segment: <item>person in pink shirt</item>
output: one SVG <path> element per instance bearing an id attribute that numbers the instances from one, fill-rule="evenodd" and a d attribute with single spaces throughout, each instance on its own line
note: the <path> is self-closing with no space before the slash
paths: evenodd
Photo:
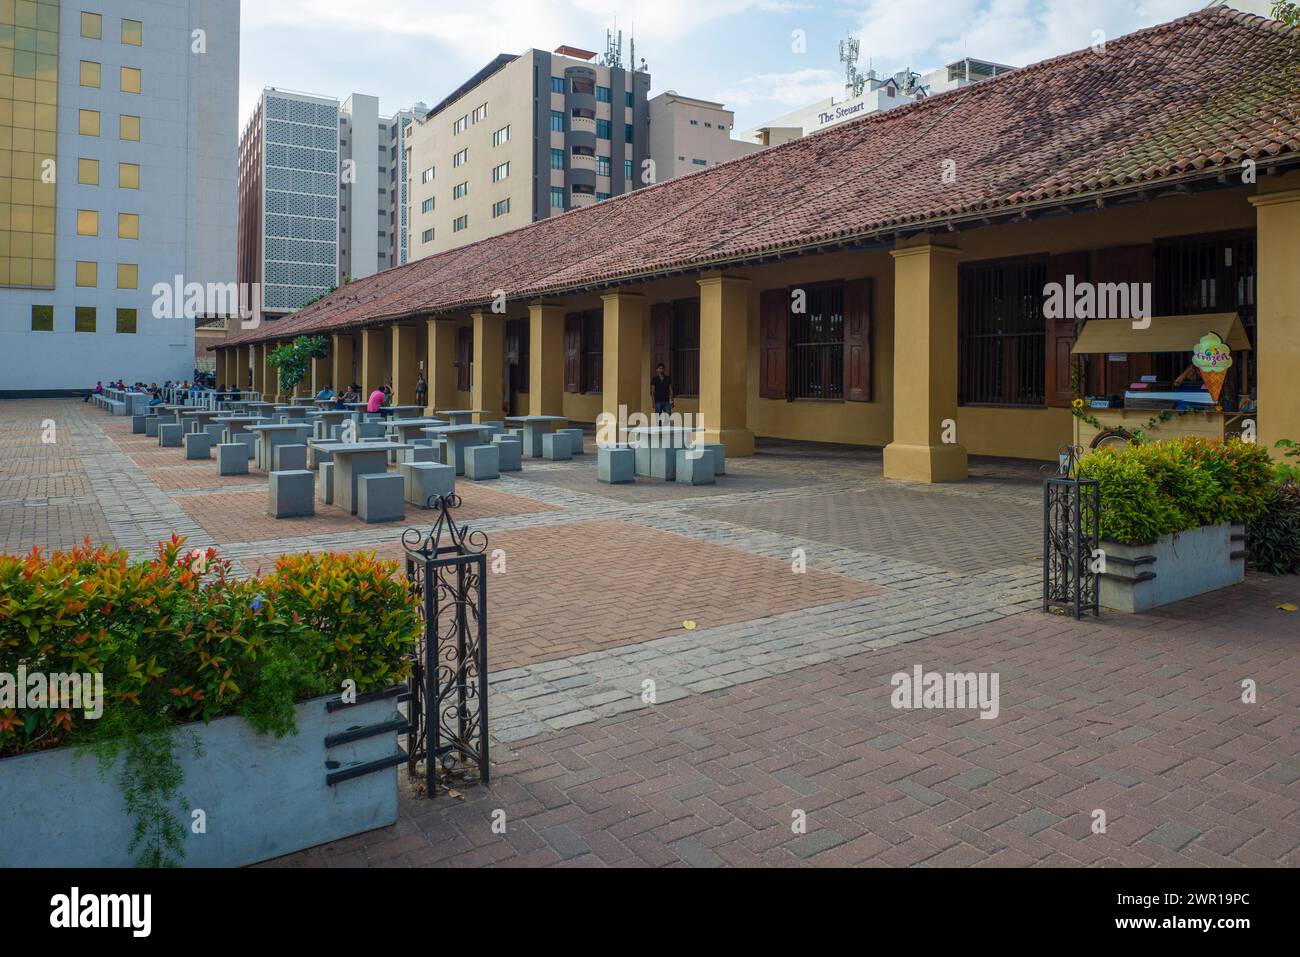
<path id="1" fill-rule="evenodd" d="M 376 389 L 369 397 L 366 410 L 370 413 L 379 413 L 385 402 L 385 393 L 380 389 Z"/>

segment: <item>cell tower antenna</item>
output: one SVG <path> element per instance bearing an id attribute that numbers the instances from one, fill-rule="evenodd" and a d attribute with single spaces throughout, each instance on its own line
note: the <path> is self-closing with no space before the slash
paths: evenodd
<path id="1" fill-rule="evenodd" d="M 860 40 L 850 32 L 839 44 L 839 58 L 845 67 L 845 87 L 846 97 L 851 98 L 861 95 L 865 84 L 863 75 L 858 71 L 857 65 L 860 54 Z"/>

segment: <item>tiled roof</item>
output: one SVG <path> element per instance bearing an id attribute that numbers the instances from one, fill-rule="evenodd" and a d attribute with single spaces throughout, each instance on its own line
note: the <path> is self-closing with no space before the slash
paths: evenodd
<path id="1" fill-rule="evenodd" d="M 1241 160 L 1300 162 L 1300 29 L 1218 6 L 1107 42 L 1101 52 L 1083 50 L 857 121 L 350 283 L 310 308 L 226 340 L 225 345 L 352 328 L 383 321 L 485 306 L 500 289 L 513 301 L 681 271 L 701 269 L 942 223 L 1123 194 L 1181 179 L 1239 170 Z M 942 173 L 947 160 L 956 162 L 956 182 L 945 182 Z"/>

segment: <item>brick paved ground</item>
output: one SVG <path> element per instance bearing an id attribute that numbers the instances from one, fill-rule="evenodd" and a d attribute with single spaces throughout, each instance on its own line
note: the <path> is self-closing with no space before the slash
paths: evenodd
<path id="1" fill-rule="evenodd" d="M 505 553 L 508 569 L 491 586 L 493 782 L 454 799 L 423 800 L 403 785 L 398 825 L 282 859 L 276 865 L 1017 865 L 1300 864 L 1300 668 L 1295 649 L 1300 620 L 1275 606 L 1300 600 L 1297 580 L 1252 576 L 1247 585 L 1150 614 L 1077 622 L 1037 612 L 1040 503 L 1036 463 L 976 459 L 967 484 L 932 487 L 883 482 L 879 451 L 771 442 L 753 459 L 733 461 L 717 487 L 686 489 L 653 481 L 615 489 L 595 485 L 592 461 L 537 464 L 490 486 L 461 482 L 462 516 Z M 367 527 L 333 509 L 297 523 L 265 518 L 265 475 L 220 480 L 212 463 L 192 463 L 78 402 L 0 403 L 0 546 L 11 551 L 69 543 L 86 534 L 140 552 L 173 529 L 220 550 L 251 574 L 285 551 L 364 550 L 395 558 L 401 525 Z M 969 710 L 900 710 L 890 706 L 891 675 L 923 670 L 990 672 L 1000 677 L 1000 714 L 990 721 Z M 53 418 L 61 436 L 54 450 L 40 444 L 39 424 Z M 1241 681 L 1258 685 L 1258 704 L 1241 703 Z M 506 834 L 491 830 L 495 810 L 505 811 Z M 1092 833 L 1097 811 L 1106 814 L 1106 833 Z M 655 683 L 655 703 L 641 700 L 646 680 Z M 807 819 L 803 833 L 791 830 L 796 812 Z"/>

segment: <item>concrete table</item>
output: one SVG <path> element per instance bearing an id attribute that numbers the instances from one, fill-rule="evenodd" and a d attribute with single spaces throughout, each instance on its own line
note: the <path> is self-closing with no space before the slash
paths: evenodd
<path id="1" fill-rule="evenodd" d="M 249 426 L 261 424 L 271 424 L 266 417 L 255 415 L 243 415 L 239 416 L 220 416 L 212 420 L 225 426 L 227 430 L 234 434 L 246 432 Z"/>
<path id="2" fill-rule="evenodd" d="M 291 398 L 291 405 L 296 406 L 311 406 L 315 400 L 311 397 L 303 396 L 295 396 Z"/>
<path id="3" fill-rule="evenodd" d="M 368 442 L 364 443 L 323 443 L 316 446 L 331 453 L 333 466 L 334 504 L 352 514 L 357 513 L 357 479 L 360 474 L 383 474 L 388 471 L 388 452 L 411 447 L 402 443 Z"/>
<path id="4" fill-rule="evenodd" d="M 671 480 L 675 477 L 675 460 L 676 450 L 690 448 L 693 440 L 703 435 L 705 430 L 701 428 L 690 429 L 658 426 L 647 426 L 627 430 L 628 442 L 636 451 L 636 475 Z M 660 459 L 657 473 L 653 463 L 656 458 Z"/>
<path id="5" fill-rule="evenodd" d="M 391 419 L 413 419 L 422 417 L 423 413 L 424 407 L 419 405 L 393 405 L 384 408 Z"/>
<path id="6" fill-rule="evenodd" d="M 476 415 L 488 415 L 492 414 L 492 410 L 481 409 L 473 410 L 465 410 L 435 410 L 436 415 L 443 416 L 447 418 L 453 426 L 466 425 L 472 424 L 473 417 Z"/>
<path id="7" fill-rule="evenodd" d="M 306 445 L 308 436 L 311 432 L 311 427 L 305 424 L 256 424 L 247 426 L 246 431 L 257 434 L 261 438 L 258 454 L 258 466 L 262 471 L 272 472 L 274 460 L 274 449 L 280 445 Z"/>
<path id="8" fill-rule="evenodd" d="M 568 423 L 569 418 L 558 416 L 531 416 L 522 416 L 506 417 L 506 423 L 519 425 L 523 429 L 524 447 L 524 453 L 534 458 L 540 458 L 542 454 L 542 436 L 560 425 Z"/>
<path id="9" fill-rule="evenodd" d="M 260 401 L 249 401 L 244 404 L 247 410 L 252 413 L 269 417 L 274 409 L 275 403 Z"/>
<path id="10" fill-rule="evenodd" d="M 292 420 L 301 421 L 306 419 L 307 406 L 299 405 L 276 405 L 273 409 L 273 414 L 277 416 L 282 415 L 288 415 Z"/>
<path id="11" fill-rule="evenodd" d="M 219 413 L 209 409 L 193 411 L 187 411 L 180 413 L 182 419 L 183 429 L 183 433 L 190 430 L 185 428 L 186 420 L 199 423 L 194 431 L 203 431 L 204 427 L 218 417 Z"/>
<path id="12" fill-rule="evenodd" d="M 173 422 L 178 425 L 182 424 L 181 414 L 184 412 L 195 411 L 199 411 L 196 407 L 188 405 L 168 404 L 164 404 L 155 407 L 156 413 L 164 422 Z"/>
<path id="13" fill-rule="evenodd" d="M 395 436 L 398 441 L 409 443 L 414 439 L 423 437 L 419 433 L 430 427 L 445 427 L 452 424 L 444 420 L 431 418 L 403 418 L 390 420 L 387 431 L 391 436 Z"/>
<path id="14" fill-rule="evenodd" d="M 464 474 L 464 449 L 472 445 L 488 445 L 487 435 L 491 430 L 482 426 L 464 424 L 444 426 L 425 427 L 420 430 L 433 436 L 445 439 L 447 446 L 447 464 L 454 466 L 458 476 Z"/>

